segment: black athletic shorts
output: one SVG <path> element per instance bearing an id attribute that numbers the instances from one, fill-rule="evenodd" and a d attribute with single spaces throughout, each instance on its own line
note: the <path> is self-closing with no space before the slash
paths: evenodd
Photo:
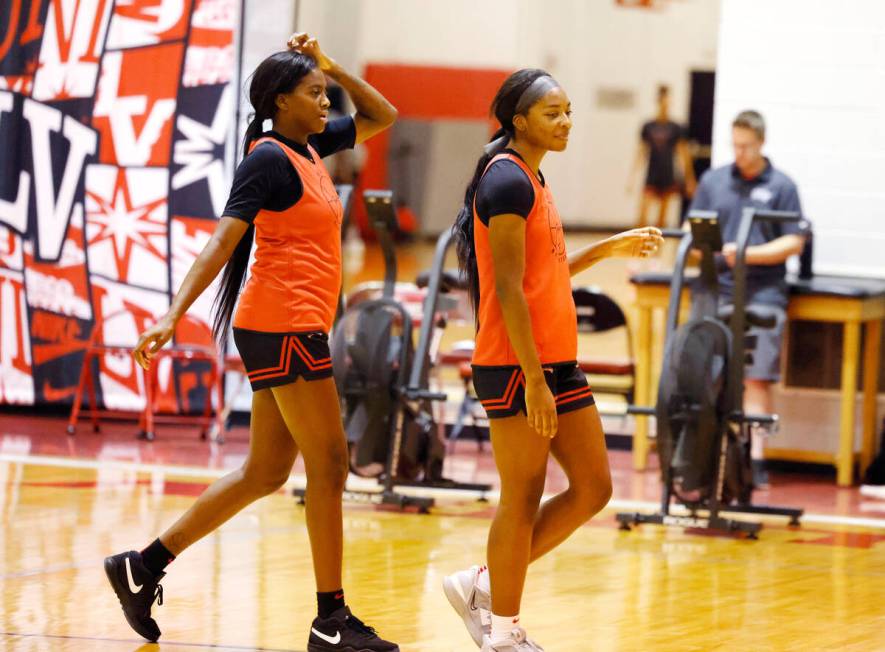
<path id="1" fill-rule="evenodd" d="M 234 341 L 242 359 L 253 391 L 292 383 L 300 376 L 309 381 L 327 378 L 333 375 L 332 364 L 327 333 L 319 331 L 282 333 L 263 332 L 239 328 L 233 328 Z"/>
<path id="2" fill-rule="evenodd" d="M 525 378 L 520 366 L 485 366 L 473 365 L 473 382 L 476 393 L 489 419 L 511 417 L 521 412 L 526 413 L 524 390 L 525 386 Z M 595 404 L 594 397 L 584 374 L 574 361 L 543 366 L 546 381 L 556 401 L 557 414 L 562 414 L 580 409 Z"/>

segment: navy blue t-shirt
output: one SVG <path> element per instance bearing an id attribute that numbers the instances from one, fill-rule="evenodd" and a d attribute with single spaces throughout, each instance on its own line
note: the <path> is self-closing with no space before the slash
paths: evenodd
<path id="1" fill-rule="evenodd" d="M 534 188 L 528 176 L 518 164 L 510 160 L 502 159 L 493 163 L 484 174 L 477 188 L 475 202 L 478 217 L 483 224 L 487 226 L 491 217 L 504 214 L 515 214 L 527 219 L 534 204 Z M 508 148 L 505 152 L 522 158 L 516 151 Z M 545 180 L 539 170 L 540 181 L 543 187 Z"/>
<path id="2" fill-rule="evenodd" d="M 766 168 L 754 179 L 744 179 L 735 165 L 731 164 L 707 171 L 701 178 L 690 209 L 711 210 L 718 213 L 723 243 L 736 242 L 743 208 L 752 206 L 760 209 L 802 212 L 796 185 L 787 175 L 774 168 L 766 158 Z M 802 228 L 798 222 L 783 223 L 759 222 L 755 221 L 750 234 L 748 246 L 764 244 L 785 235 L 803 234 Z M 765 266 L 757 265 L 747 267 L 747 280 L 751 289 L 782 283 L 786 272 L 785 264 Z M 733 274 L 731 269 L 724 265 L 720 267 L 719 281 L 726 289 L 733 286 Z"/>
<path id="3" fill-rule="evenodd" d="M 236 170 L 230 195 L 222 215 L 237 218 L 251 223 L 260 210 L 281 211 L 288 209 L 300 200 L 303 194 L 303 187 L 298 173 L 284 152 L 273 143 L 262 143 L 244 158 Z M 324 131 L 310 136 L 307 141 L 323 159 L 344 149 L 354 148 L 356 133 L 355 124 L 352 117 L 346 116 L 328 122 Z M 307 146 L 295 142 L 274 131 L 264 133 L 261 137 L 272 137 L 307 159 L 313 161 Z"/>

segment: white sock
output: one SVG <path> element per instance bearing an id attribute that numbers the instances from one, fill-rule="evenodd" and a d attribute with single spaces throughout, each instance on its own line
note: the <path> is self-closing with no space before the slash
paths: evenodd
<path id="1" fill-rule="evenodd" d="M 487 566 L 480 566 L 477 582 L 478 587 L 485 593 L 490 594 L 491 592 L 489 571 Z"/>
<path id="2" fill-rule="evenodd" d="M 500 643 L 508 640 L 513 629 L 519 626 L 519 614 L 512 616 L 500 616 L 492 613 L 492 620 L 491 643 L 494 644 Z"/>

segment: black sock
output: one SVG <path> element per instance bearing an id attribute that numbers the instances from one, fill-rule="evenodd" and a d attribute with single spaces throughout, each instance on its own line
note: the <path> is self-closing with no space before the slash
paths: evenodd
<path id="1" fill-rule="evenodd" d="M 151 571 L 154 575 L 158 575 L 163 572 L 167 565 L 173 561 L 175 557 L 162 543 L 158 538 L 141 552 L 143 562 L 146 568 Z"/>
<path id="2" fill-rule="evenodd" d="M 318 616 L 322 619 L 328 618 L 332 613 L 345 606 L 344 593 L 342 588 L 338 590 L 330 592 L 317 592 L 318 612 Z"/>

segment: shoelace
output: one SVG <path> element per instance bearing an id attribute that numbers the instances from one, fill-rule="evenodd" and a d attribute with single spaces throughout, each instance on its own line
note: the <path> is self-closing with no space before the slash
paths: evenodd
<path id="1" fill-rule="evenodd" d="M 163 606 L 163 588 L 161 584 L 157 584 L 154 595 L 156 601 L 158 606 Z"/>
<path id="2" fill-rule="evenodd" d="M 359 633 L 373 636 L 376 635 L 376 630 L 373 628 L 365 624 L 355 616 L 349 615 L 345 622 L 349 628 Z"/>

